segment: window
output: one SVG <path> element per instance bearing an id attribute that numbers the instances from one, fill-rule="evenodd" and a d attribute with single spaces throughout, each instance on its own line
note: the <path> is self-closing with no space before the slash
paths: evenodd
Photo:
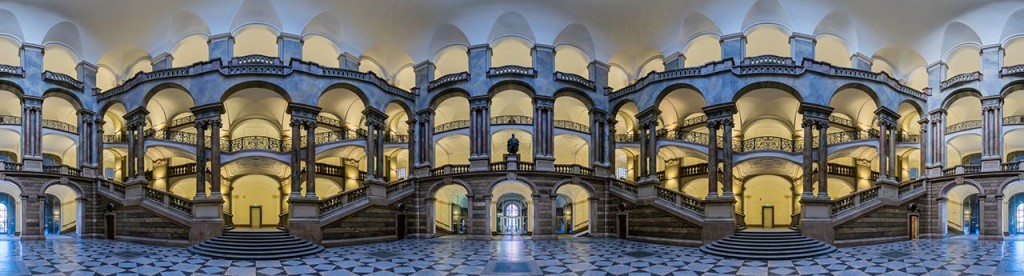
<path id="1" fill-rule="evenodd" d="M 505 216 L 512 217 L 520 216 L 519 215 L 519 209 L 517 205 L 513 204 L 509 204 L 506 208 Z"/>
<path id="2" fill-rule="evenodd" d="M 620 168 L 622 167 L 618 168 L 616 174 L 618 179 L 626 179 L 627 175 L 627 169 L 625 168 Z"/>
<path id="3" fill-rule="evenodd" d="M 7 209 L 8 208 L 6 204 L 0 203 L 0 233 L 7 233 L 9 232 L 8 225 L 8 218 L 9 220 Z"/>
<path id="4" fill-rule="evenodd" d="M 1019 203 L 1016 209 L 1016 225 L 1013 227 L 1017 227 L 1016 232 L 1020 233 L 1024 232 L 1024 203 Z"/>

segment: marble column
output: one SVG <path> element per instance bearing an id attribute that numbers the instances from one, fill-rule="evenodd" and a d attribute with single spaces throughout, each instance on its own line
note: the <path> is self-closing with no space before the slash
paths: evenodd
<path id="1" fill-rule="evenodd" d="M 409 136 L 416 138 L 411 140 L 415 149 L 416 156 L 415 157 L 416 162 L 414 166 L 417 176 L 428 176 L 433 165 L 434 161 L 434 152 L 433 131 L 434 113 L 433 109 L 427 109 L 418 112 L 417 115 L 415 136 Z"/>
<path id="2" fill-rule="evenodd" d="M 554 145 L 553 135 L 554 129 L 553 125 L 554 121 L 554 98 L 542 97 L 539 96 L 534 99 L 534 126 L 535 130 L 533 135 L 534 145 L 534 161 L 538 170 L 553 171 L 554 153 L 553 149 Z"/>
<path id="3" fill-rule="evenodd" d="M 829 199 L 827 182 L 828 182 L 827 168 L 828 157 L 827 130 L 829 126 L 829 121 L 827 120 L 819 120 L 816 124 L 818 132 L 818 139 L 819 143 L 818 152 L 818 182 L 819 188 L 817 197 L 825 200 Z"/>
<path id="4" fill-rule="evenodd" d="M 201 199 L 206 197 L 205 185 L 207 177 L 206 172 L 207 161 L 206 148 L 206 133 L 209 123 L 205 121 L 198 120 L 193 123 L 196 130 L 196 142 L 195 146 L 196 162 L 196 193 L 193 199 Z"/>
<path id="5" fill-rule="evenodd" d="M 1002 101 L 1001 96 L 989 96 L 982 99 L 982 161 L 982 171 L 1001 171 L 1002 155 L 1003 155 L 1002 146 Z"/>
<path id="6" fill-rule="evenodd" d="M 791 53 L 791 57 L 795 62 L 797 64 L 801 64 L 804 59 L 815 59 L 815 50 L 816 40 L 814 36 L 806 34 L 797 33 L 793 33 L 789 40 Z"/>
<path id="7" fill-rule="evenodd" d="M 233 50 L 234 44 L 234 38 L 228 33 L 215 35 L 208 37 L 209 57 L 210 60 L 219 59 L 222 64 L 227 64 L 234 56 Z"/>
<path id="8" fill-rule="evenodd" d="M 490 117 L 489 110 L 490 100 L 486 97 L 472 97 L 470 101 L 470 171 L 485 171 L 489 170 L 491 142 L 490 127 Z"/>
<path id="9" fill-rule="evenodd" d="M 42 171 L 42 98 L 29 96 L 24 96 L 22 106 L 22 158 L 25 171 Z"/>

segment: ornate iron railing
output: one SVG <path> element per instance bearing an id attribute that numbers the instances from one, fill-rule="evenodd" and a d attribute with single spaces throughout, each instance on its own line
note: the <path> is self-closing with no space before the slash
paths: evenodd
<path id="1" fill-rule="evenodd" d="M 560 72 L 555 72 L 554 75 L 556 80 L 561 81 L 578 84 L 591 89 L 595 88 L 594 82 L 584 77 L 575 74 Z"/>
<path id="2" fill-rule="evenodd" d="M 10 115 L 0 115 L 0 125 L 21 125 L 22 123 L 21 117 Z"/>
<path id="3" fill-rule="evenodd" d="M 833 200 L 830 204 L 832 216 L 834 216 L 859 205 L 878 198 L 879 188 L 880 187 L 877 186 L 869 188 L 856 193 L 852 194 Z"/>
<path id="4" fill-rule="evenodd" d="M 117 144 L 128 143 L 129 138 L 127 134 L 121 133 L 116 133 L 118 134 L 103 135 L 103 141 L 104 143 L 113 144 Z"/>
<path id="5" fill-rule="evenodd" d="M 1024 125 L 1024 115 L 1011 115 L 1013 116 L 1008 116 L 1003 118 L 1003 125 Z"/>
<path id="6" fill-rule="evenodd" d="M 518 75 L 532 77 L 536 77 L 536 70 L 533 68 L 514 65 L 508 65 L 504 66 L 491 68 L 487 71 L 487 77 L 506 75 Z"/>
<path id="7" fill-rule="evenodd" d="M 974 72 L 964 73 L 953 76 L 946 80 L 940 83 L 940 89 L 945 89 L 949 87 L 953 86 L 972 81 L 982 80 L 982 72 Z"/>
<path id="8" fill-rule="evenodd" d="M 761 150 L 778 150 L 788 152 L 794 152 L 794 141 L 786 138 L 770 136 L 759 137 L 747 138 L 742 140 L 742 152 L 747 152 Z"/>
<path id="9" fill-rule="evenodd" d="M 428 83 L 428 89 L 433 89 L 437 87 L 457 82 L 470 80 L 471 76 L 468 72 L 461 72 L 459 73 L 454 73 L 442 76 Z"/>
<path id="10" fill-rule="evenodd" d="M 568 120 L 554 120 L 553 124 L 555 128 L 559 128 L 578 132 L 588 134 L 590 133 L 590 127 L 586 125 L 576 122 Z"/>
<path id="11" fill-rule="evenodd" d="M 896 138 L 896 142 L 901 143 L 916 143 L 921 141 L 921 138 L 919 134 L 912 134 L 905 132 L 900 131 L 897 135 Z"/>
<path id="12" fill-rule="evenodd" d="M 491 125 L 533 125 L 533 118 L 529 116 L 517 115 L 502 115 L 500 116 L 496 116 L 491 118 Z"/>
<path id="13" fill-rule="evenodd" d="M 387 131 L 384 135 L 384 142 L 387 143 L 408 143 L 409 141 L 409 135 L 407 134 L 400 134 L 396 132 L 391 131 Z"/>
<path id="14" fill-rule="evenodd" d="M 83 83 L 68 75 L 60 73 L 49 71 L 44 71 L 43 76 L 44 80 L 53 82 L 57 84 L 68 88 L 81 90 L 84 86 Z"/>
<path id="15" fill-rule="evenodd" d="M 341 130 L 325 132 L 318 133 L 314 134 L 314 142 L 317 145 L 322 145 L 330 143 L 351 140 L 366 139 L 366 130 L 364 129 L 354 130 Z M 300 145 L 305 146 L 306 141 L 304 138 L 303 141 Z M 289 150 L 287 147 L 283 150 Z"/>
<path id="16" fill-rule="evenodd" d="M 703 201 L 691 196 L 661 187 L 656 187 L 657 191 L 657 198 L 661 200 L 666 200 L 674 205 L 703 215 L 705 212 L 705 204 Z"/>
<path id="17" fill-rule="evenodd" d="M 668 131 L 663 130 L 658 133 L 661 138 L 693 143 L 704 145 L 708 145 L 710 137 L 707 133 L 698 132 L 694 131 L 680 130 L 676 130 Z"/>
<path id="18" fill-rule="evenodd" d="M 230 151 L 254 150 L 266 150 L 280 152 L 288 151 L 289 149 L 285 147 L 282 140 L 270 137 L 260 136 L 248 136 L 233 138 L 229 141 L 231 146 Z"/>
<path id="19" fill-rule="evenodd" d="M 700 115 L 700 116 L 687 119 L 683 120 L 681 126 L 680 124 L 680 128 L 685 128 L 696 125 L 705 124 L 707 121 L 707 117 L 704 115 Z"/>
<path id="20" fill-rule="evenodd" d="M 950 125 L 946 127 L 946 133 L 952 133 L 972 129 L 981 128 L 981 120 L 969 120 Z"/>
<path id="21" fill-rule="evenodd" d="M 455 121 L 447 122 L 440 125 L 434 127 L 434 133 L 436 134 L 454 130 L 466 128 L 469 128 L 470 122 L 469 120 L 457 120 Z"/>
<path id="22" fill-rule="evenodd" d="M 46 166 L 43 166 L 43 172 L 47 173 L 56 174 L 68 175 L 75 176 L 81 176 L 81 170 L 76 168 L 70 167 L 66 165 L 50 165 Z"/>
<path id="23" fill-rule="evenodd" d="M 319 209 L 321 214 L 334 210 L 347 205 L 353 202 L 361 199 L 366 198 L 366 186 L 358 188 L 331 196 L 324 199 L 319 202 Z"/>
<path id="24" fill-rule="evenodd" d="M 641 137 L 639 133 L 626 133 L 624 134 L 616 134 L 615 137 L 615 142 L 624 143 L 635 142 L 639 142 Z"/>
<path id="25" fill-rule="evenodd" d="M 183 117 L 176 119 L 172 120 L 169 124 L 169 128 L 175 128 L 189 125 L 194 123 L 195 121 L 195 117 L 190 115 L 190 116 Z"/>
<path id="26" fill-rule="evenodd" d="M 839 117 L 834 115 L 830 115 L 828 118 L 830 123 L 843 126 L 850 127 L 854 127 L 854 124 L 852 120 L 845 118 Z"/>
<path id="27" fill-rule="evenodd" d="M 874 139 L 877 139 L 877 132 L 868 131 L 860 130 L 852 130 L 850 131 L 846 131 L 830 133 L 826 135 L 826 140 L 829 145 L 837 144 L 854 141 Z M 802 143 L 799 147 L 802 148 Z M 814 140 L 817 142 L 817 139 Z"/>
<path id="28" fill-rule="evenodd" d="M 64 122 L 56 120 L 42 120 L 42 127 L 52 129 L 69 133 L 76 134 L 79 132 L 77 126 Z"/>
<path id="29" fill-rule="evenodd" d="M 318 114 L 317 119 L 318 124 L 329 126 L 337 128 L 344 128 L 343 124 L 340 120 L 320 115 L 319 116 Z"/>
<path id="30" fill-rule="evenodd" d="M 179 211 L 189 216 L 192 216 L 193 203 L 192 201 L 176 195 L 149 187 L 144 187 L 145 195 L 145 199 L 154 201 L 162 205 L 167 206 L 171 209 Z"/>

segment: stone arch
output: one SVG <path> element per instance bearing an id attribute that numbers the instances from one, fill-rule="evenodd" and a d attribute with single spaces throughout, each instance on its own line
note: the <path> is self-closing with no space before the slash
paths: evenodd
<path id="1" fill-rule="evenodd" d="M 987 195 L 989 194 L 980 183 L 974 180 L 965 178 L 960 182 L 956 180 L 951 181 L 947 182 L 941 186 L 939 196 L 940 199 L 946 199 L 948 194 L 950 190 L 958 186 L 964 185 L 968 185 L 974 187 L 979 191 L 979 195 Z"/>
<path id="2" fill-rule="evenodd" d="M 982 98 L 982 94 L 978 91 L 971 88 L 962 88 L 949 93 L 943 100 L 941 104 L 943 110 L 949 109 L 951 105 L 959 99 L 966 97 L 976 97 L 980 99 Z"/>
<path id="3" fill-rule="evenodd" d="M 527 178 L 510 173 L 506 178 L 500 178 L 493 181 L 487 185 L 485 189 L 486 191 L 485 195 L 490 195 L 493 193 L 495 186 L 505 183 L 517 183 L 522 184 L 526 186 L 531 190 L 531 194 L 536 195 L 540 195 L 539 189 L 537 185 L 532 181 Z"/>
<path id="4" fill-rule="evenodd" d="M 42 98 L 55 97 L 63 99 L 71 103 L 74 108 L 78 110 L 83 110 L 83 105 L 81 99 L 74 93 L 64 89 L 58 88 L 48 90 L 42 94 Z"/>
<path id="5" fill-rule="evenodd" d="M 457 97 L 462 97 L 468 99 L 470 98 L 470 94 L 468 91 L 458 88 L 450 88 L 437 93 L 436 96 L 431 99 L 430 106 L 431 109 L 436 109 L 441 103 L 450 98 Z"/>
<path id="6" fill-rule="evenodd" d="M 450 179 L 450 181 L 440 181 L 436 182 L 429 187 L 427 191 L 427 197 L 433 198 L 436 193 L 442 188 L 449 185 L 457 185 L 463 187 L 467 192 L 467 197 L 471 197 L 476 195 L 476 194 L 470 185 L 466 182 L 462 180 L 456 179 Z"/>
<path id="7" fill-rule="evenodd" d="M 980 36 L 974 31 L 974 29 L 959 21 L 954 21 L 946 25 L 943 33 L 941 53 L 943 61 L 948 61 L 954 51 L 960 47 L 969 45 L 980 48 L 982 45 Z"/>
<path id="8" fill-rule="evenodd" d="M 596 54 L 596 50 L 592 36 L 588 28 L 578 23 L 573 23 L 564 27 L 555 38 L 553 45 L 556 47 L 566 45 L 574 47 L 581 50 L 582 52 L 586 54 L 588 59 L 593 60 Z"/>
<path id="9" fill-rule="evenodd" d="M 555 183 L 552 187 L 549 195 L 554 196 L 558 196 L 558 190 L 564 185 L 572 184 L 573 185 L 577 185 L 587 192 L 589 197 L 593 198 L 599 196 L 596 190 L 591 183 L 581 180 L 570 178 L 566 178 Z"/>
<path id="10" fill-rule="evenodd" d="M 744 17 L 742 25 L 743 32 L 746 33 L 754 27 L 758 25 L 767 24 L 775 25 L 784 30 L 784 33 L 791 34 L 793 25 L 792 20 L 787 10 L 783 7 L 779 1 L 775 0 L 757 0 L 750 8 Z"/>
<path id="11" fill-rule="evenodd" d="M 275 34 L 280 35 L 282 23 L 278 15 L 278 10 L 270 0 L 244 0 L 232 18 L 231 25 L 231 32 L 234 36 L 239 31 L 249 25 L 255 24 L 264 25 L 273 30 Z"/>
<path id="12" fill-rule="evenodd" d="M 70 181 L 66 178 L 60 178 L 58 179 L 54 179 L 46 182 L 42 185 L 38 191 L 39 194 L 45 194 L 45 191 L 50 187 L 56 185 L 61 185 L 65 186 L 69 188 L 76 193 L 76 198 L 84 198 L 85 193 L 80 185 L 76 182 Z"/>
<path id="13" fill-rule="evenodd" d="M 772 81 L 762 81 L 747 85 L 737 91 L 732 98 L 732 102 L 735 102 L 746 94 L 752 91 L 759 89 L 774 89 L 781 90 L 790 94 L 800 102 L 804 102 L 803 96 L 801 93 L 791 86 L 780 82 Z"/>
<path id="14" fill-rule="evenodd" d="M 195 101 L 191 91 L 190 91 L 185 87 L 178 83 L 172 82 L 165 82 L 167 83 L 162 83 L 155 86 L 153 88 L 146 92 L 141 103 L 142 106 L 144 106 L 151 101 L 153 97 L 162 91 L 168 89 L 176 89 L 184 91 L 188 95 L 191 102 L 195 103 Z"/>
<path id="15" fill-rule="evenodd" d="M 0 80 L 0 90 L 10 91 L 15 93 L 18 96 L 19 100 L 22 100 L 24 96 L 24 92 L 21 87 L 17 84 L 12 82 L 4 81 L 6 80 Z"/>
<path id="16" fill-rule="evenodd" d="M 994 195 L 998 196 L 996 197 L 1004 196 L 1003 191 L 1015 182 L 1024 181 L 1020 176 L 1016 176 L 1016 177 L 1007 178 L 999 184 L 997 189 L 994 191 Z"/>
<path id="17" fill-rule="evenodd" d="M 24 37 L 21 25 L 17 16 L 8 9 L 0 9 L 0 36 L 10 37 L 15 40 L 20 44 L 24 42 Z"/>
<path id="18" fill-rule="evenodd" d="M 537 95 L 537 93 L 533 86 L 525 82 L 517 80 L 506 80 L 497 83 L 491 86 L 488 90 L 488 97 L 493 97 L 497 94 L 503 91 L 508 90 L 516 90 L 525 93 L 531 97 L 531 102 Z"/>
<path id="19" fill-rule="evenodd" d="M 239 91 L 252 88 L 260 88 L 268 90 L 278 94 L 288 102 L 292 102 L 291 96 L 289 94 L 286 90 L 275 84 L 269 82 L 263 81 L 249 81 L 237 84 L 229 88 L 222 94 L 220 98 L 220 102 L 222 102 L 229 98 L 233 94 Z M 328 89 L 323 91 L 330 90 Z"/>
<path id="20" fill-rule="evenodd" d="M 595 105 L 594 101 L 584 92 L 574 88 L 563 88 L 554 93 L 553 98 L 558 99 L 556 98 L 563 97 L 570 97 L 580 101 L 589 109 L 594 109 Z"/>

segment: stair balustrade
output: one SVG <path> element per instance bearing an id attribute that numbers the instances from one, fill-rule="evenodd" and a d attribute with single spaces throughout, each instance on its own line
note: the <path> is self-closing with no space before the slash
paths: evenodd
<path id="1" fill-rule="evenodd" d="M 366 187 L 361 187 L 334 195 L 324 199 L 319 202 L 319 209 L 321 214 L 343 207 L 353 202 L 367 197 Z"/>
<path id="2" fill-rule="evenodd" d="M 162 191 L 149 187 L 144 187 L 144 199 L 158 203 L 170 209 L 180 211 L 188 217 L 192 216 L 193 205 L 192 201 L 168 192 Z"/>
<path id="3" fill-rule="evenodd" d="M 612 179 L 610 185 L 611 183 L 611 189 L 615 189 L 634 196 L 637 195 L 638 188 L 635 184 L 631 183 L 622 180 L 616 179 Z"/>
<path id="4" fill-rule="evenodd" d="M 43 167 L 43 172 L 47 173 L 67 175 L 76 176 L 81 176 L 81 170 L 77 168 L 70 167 L 66 165 L 48 165 Z"/>
<path id="5" fill-rule="evenodd" d="M 833 217 L 844 212 L 844 211 L 849 210 L 859 205 L 875 199 L 878 199 L 880 187 L 876 186 L 833 200 L 830 205 Z"/>

